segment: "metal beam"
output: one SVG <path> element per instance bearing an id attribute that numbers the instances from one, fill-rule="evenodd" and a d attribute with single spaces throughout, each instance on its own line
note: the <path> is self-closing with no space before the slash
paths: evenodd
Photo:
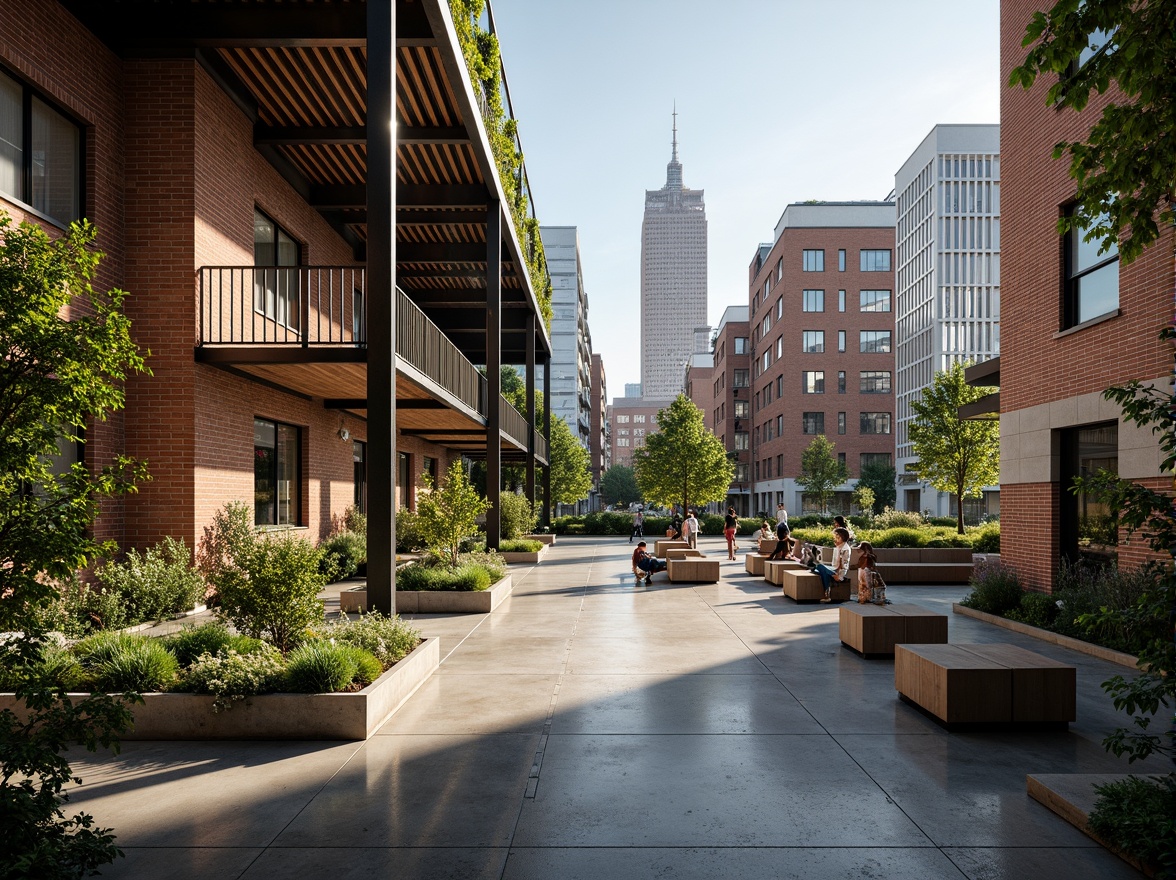
<path id="1" fill-rule="evenodd" d="M 414 208 L 455 208 L 487 210 L 489 195 L 485 186 L 478 184 L 403 184 L 398 189 L 398 205 Z"/>
<path id="2" fill-rule="evenodd" d="M 199 362 L 210 364 L 311 364 L 334 363 L 364 363 L 368 361 L 366 349 L 353 347 L 304 347 L 297 341 L 287 345 L 202 346 L 196 348 L 195 359 Z"/>
<path id="3" fill-rule="evenodd" d="M 423 262 L 456 262 L 484 264 L 486 257 L 486 246 L 479 243 L 453 242 L 432 242 L 422 243 L 401 241 L 398 248 L 398 261 L 402 263 Z"/>
<path id="4" fill-rule="evenodd" d="M 275 146 L 296 145 L 366 144 L 366 128 L 362 126 L 354 127 L 336 126 L 332 127 L 314 126 L 271 126 L 258 123 L 254 127 L 254 144 Z"/>
<path id="5" fill-rule="evenodd" d="M 498 200 L 491 200 L 487 216 L 486 233 L 487 288 L 485 310 L 486 375 L 487 379 L 486 478 L 487 499 L 490 503 L 485 522 L 487 550 L 497 550 L 501 539 L 501 518 L 502 464 L 501 441 L 502 426 L 501 367 L 502 272 L 501 245 L 503 226 L 503 210 Z"/>
<path id="6" fill-rule="evenodd" d="M 332 399 L 328 398 L 323 400 L 323 405 L 325 409 L 367 409 L 367 398 L 354 398 Z"/>
<path id="7" fill-rule="evenodd" d="M 398 126 L 398 144 L 409 145 L 463 145 L 471 142 L 468 132 L 464 127 L 414 127 Z"/>
<path id="8" fill-rule="evenodd" d="M 547 456 L 548 460 L 542 469 L 542 480 L 543 502 L 541 518 L 543 527 L 551 527 L 551 518 L 550 461 L 552 456 L 551 445 L 551 355 L 545 355 L 543 359 L 544 376 L 543 380 L 544 408 L 544 434 L 547 439 L 548 447 Z"/>
<path id="9" fill-rule="evenodd" d="M 536 356 L 535 333 L 535 314 L 528 310 L 526 326 L 527 331 L 525 373 L 525 416 L 527 424 L 527 452 L 525 478 L 525 489 L 527 501 L 534 505 L 536 484 L 535 459 L 536 448 L 535 409 Z"/>
<path id="10" fill-rule="evenodd" d="M 362 210 L 368 208 L 368 199 L 367 186 L 361 185 L 320 185 L 310 185 L 307 201 L 310 205 L 320 211 L 335 210 Z M 370 184 L 370 155 L 369 157 L 369 186 Z M 369 217 L 371 213 L 369 208 Z"/>
<path id="11" fill-rule="evenodd" d="M 466 210 L 426 210 L 401 207 L 397 213 L 397 225 L 483 225 L 486 221 L 486 213 L 484 209 Z"/>

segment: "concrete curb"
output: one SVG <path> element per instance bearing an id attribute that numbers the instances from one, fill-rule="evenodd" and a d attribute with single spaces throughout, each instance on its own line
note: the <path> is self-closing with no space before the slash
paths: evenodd
<path id="1" fill-rule="evenodd" d="M 485 591 L 419 591 L 397 590 L 395 594 L 396 614 L 431 613 L 490 613 L 500 605 L 513 591 L 512 575 L 508 574 Z M 340 593 L 340 607 L 343 612 L 350 613 L 366 607 L 367 590 L 366 585 L 345 590 Z"/>
<path id="2" fill-rule="evenodd" d="M 967 607 L 953 602 L 953 613 L 969 617 L 1078 652 L 1133 669 L 1138 668 L 1138 658 L 1132 655 L 1029 625 Z"/>

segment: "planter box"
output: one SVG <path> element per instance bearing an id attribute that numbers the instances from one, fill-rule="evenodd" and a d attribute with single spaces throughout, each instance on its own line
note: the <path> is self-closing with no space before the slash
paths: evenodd
<path id="1" fill-rule="evenodd" d="M 485 591 L 395 591 L 395 609 L 398 614 L 427 613 L 491 613 L 513 590 L 512 578 L 509 574 Z M 365 585 L 340 592 L 340 607 L 343 612 L 353 612 L 367 608 L 367 589 Z"/>
<path id="2" fill-rule="evenodd" d="M 365 740 L 374 733 L 433 672 L 439 664 L 439 639 L 424 639 L 411 653 L 367 687 L 356 693 L 259 695 L 235 704 L 231 710 L 213 713 L 213 696 L 173 693 L 144 693 L 144 704 L 133 707 L 134 728 L 120 738 L 127 740 L 203 740 L 218 739 Z M 19 714 L 16 698 L 10 694 L 0 695 L 0 709 L 11 708 Z"/>
<path id="3" fill-rule="evenodd" d="M 964 606 L 958 603 L 953 603 L 953 613 L 969 617 L 1078 652 L 1133 669 L 1138 669 L 1138 657 L 1090 642 L 1067 636 Z"/>
<path id="4" fill-rule="evenodd" d="M 506 552 L 498 551 L 499 555 L 503 557 L 508 564 L 536 564 L 540 562 L 549 549 L 546 543 L 540 550 L 532 552 Z"/>
<path id="5" fill-rule="evenodd" d="M 554 545 L 556 542 L 556 534 L 540 533 L 538 534 L 531 534 L 523 536 L 527 539 L 540 541 L 546 545 Z"/>

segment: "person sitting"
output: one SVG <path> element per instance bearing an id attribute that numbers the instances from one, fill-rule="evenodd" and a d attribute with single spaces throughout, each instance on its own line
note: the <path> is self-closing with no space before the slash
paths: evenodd
<path id="1" fill-rule="evenodd" d="M 877 573 L 877 557 L 869 541 L 863 541 L 859 546 L 858 575 L 858 604 L 867 604 L 874 600 L 873 592 L 875 580 Z"/>
<path id="2" fill-rule="evenodd" d="M 756 534 L 756 537 L 758 541 L 768 540 L 772 538 L 773 532 L 767 520 L 764 520 L 760 529 Z"/>
<path id="3" fill-rule="evenodd" d="M 640 572 L 645 572 L 645 579 L 647 584 L 654 573 L 666 570 L 667 564 L 665 560 L 660 560 L 648 553 L 646 541 L 640 541 L 633 554 L 632 559 L 634 570 Z M 642 576 L 638 574 L 639 582 Z"/>
<path id="4" fill-rule="evenodd" d="M 834 529 L 834 546 L 831 567 L 820 563 L 812 570 L 821 577 L 825 595 L 819 602 L 826 603 L 831 602 L 831 590 L 832 584 L 848 583 L 849 578 L 848 574 L 851 556 L 848 530 L 842 527 Z"/>
<path id="5" fill-rule="evenodd" d="M 847 542 L 852 546 L 856 539 L 853 531 L 848 524 L 845 517 L 837 514 L 834 518 L 834 522 L 833 526 L 834 530 L 841 528 L 845 530 L 848 535 Z"/>
<path id="6" fill-rule="evenodd" d="M 790 536 L 790 530 L 787 518 L 782 518 L 777 522 L 776 529 L 777 546 L 768 557 L 768 560 L 787 559 L 791 555 L 792 544 Z"/>
<path id="7" fill-rule="evenodd" d="M 683 520 L 681 514 L 675 509 L 671 522 L 670 527 L 673 531 L 673 533 L 670 537 L 671 540 L 680 540 L 682 536 Z"/>

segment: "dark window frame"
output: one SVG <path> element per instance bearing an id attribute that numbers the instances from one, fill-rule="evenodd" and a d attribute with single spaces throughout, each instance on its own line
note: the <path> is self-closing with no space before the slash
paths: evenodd
<path id="1" fill-rule="evenodd" d="M 274 517 L 269 521 L 259 521 L 257 500 L 258 450 L 262 448 L 254 444 L 254 525 L 264 527 L 289 528 L 303 526 L 304 506 L 302 502 L 302 492 L 305 484 L 304 473 L 303 427 L 259 416 L 253 416 L 255 434 L 257 422 L 273 426 L 275 439 L 273 450 L 273 463 L 269 474 L 274 486 L 275 498 L 272 505 Z M 287 521 L 281 521 L 279 500 L 276 496 L 277 490 L 278 476 L 282 469 L 280 458 L 281 443 L 279 437 L 281 428 L 292 429 L 295 433 L 294 442 L 297 458 L 294 467 L 293 487 L 289 496 L 289 503 L 292 511 Z"/>

